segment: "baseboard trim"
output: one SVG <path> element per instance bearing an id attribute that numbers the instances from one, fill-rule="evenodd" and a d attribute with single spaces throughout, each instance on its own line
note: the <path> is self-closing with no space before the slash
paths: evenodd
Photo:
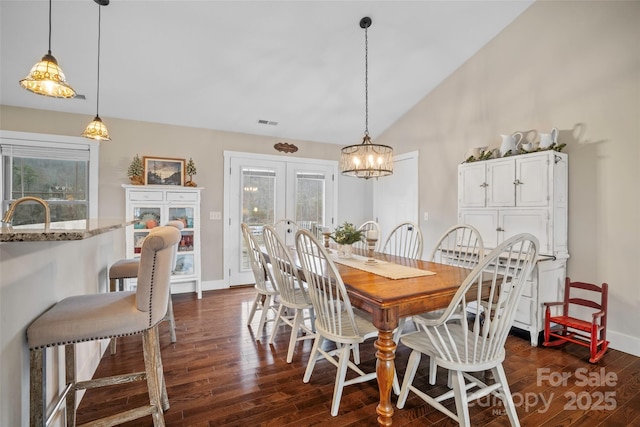
<path id="1" fill-rule="evenodd" d="M 610 348 L 624 352 L 635 356 L 640 357 L 640 337 L 631 336 L 614 331 L 608 329 L 607 334 L 607 338 L 610 342 L 609 347 Z"/>

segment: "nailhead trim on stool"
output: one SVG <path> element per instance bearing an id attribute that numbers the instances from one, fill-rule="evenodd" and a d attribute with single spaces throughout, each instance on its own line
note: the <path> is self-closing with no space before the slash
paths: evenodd
<path id="1" fill-rule="evenodd" d="M 110 292 L 120 291 L 124 291 L 124 279 L 138 278 L 139 258 L 130 258 L 128 259 L 122 259 L 117 261 L 109 268 Z M 167 312 L 162 321 L 168 321 L 169 325 L 170 339 L 173 344 L 177 341 L 175 320 L 172 305 L 171 294 L 169 294 L 169 300 Z M 181 230 L 185 227 L 182 221 L 172 220 L 165 225 Z M 116 354 L 117 338 L 112 338 L 110 345 L 110 354 Z M 177 247 L 176 245 L 172 266 L 172 272 L 175 267 L 177 259 Z M 149 234 L 151 234 L 159 228 L 152 228 Z M 118 281 L 119 285 L 116 289 L 116 281 Z"/>

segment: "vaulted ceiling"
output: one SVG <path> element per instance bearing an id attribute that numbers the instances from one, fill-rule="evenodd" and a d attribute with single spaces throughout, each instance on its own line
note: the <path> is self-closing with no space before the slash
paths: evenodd
<path id="1" fill-rule="evenodd" d="M 369 130 L 374 139 L 522 13 L 533 1 L 190 1 L 184 0 L 162 1 L 113 0 L 102 9 L 102 33 L 100 81 L 100 114 L 108 125 L 109 117 L 340 144 L 359 143 L 365 127 L 364 30 L 358 25 L 361 18 L 368 15 L 374 21 L 369 30 Z M 88 123 L 96 113 L 97 40 L 98 6 L 93 0 L 52 1 L 52 51 L 74 89 L 87 99 L 55 99 L 34 95 L 19 87 L 18 82 L 48 50 L 48 1 L 38 0 L 0 0 L 0 104 L 88 115 Z"/>

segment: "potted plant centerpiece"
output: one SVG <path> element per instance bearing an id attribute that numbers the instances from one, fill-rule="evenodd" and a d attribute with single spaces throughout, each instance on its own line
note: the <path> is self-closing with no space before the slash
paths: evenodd
<path id="1" fill-rule="evenodd" d="M 330 236 L 338 245 L 338 256 L 344 258 L 352 258 L 352 244 L 362 240 L 364 233 L 363 231 L 356 229 L 352 223 L 346 222 L 343 224 L 338 226 Z"/>

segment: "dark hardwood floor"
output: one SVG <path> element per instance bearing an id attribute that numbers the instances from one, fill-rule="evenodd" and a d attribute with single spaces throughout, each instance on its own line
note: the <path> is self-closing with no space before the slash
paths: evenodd
<path id="1" fill-rule="evenodd" d="M 204 292 L 201 301 L 192 294 L 173 295 L 178 341 L 171 345 L 166 324 L 160 325 L 162 356 L 171 408 L 164 415 L 168 426 L 194 427 L 209 426 L 376 426 L 377 386 L 376 381 L 345 387 L 338 417 L 330 417 L 330 405 L 334 387 L 335 368 L 325 361 L 319 361 L 308 385 L 301 382 L 312 342 L 308 340 L 299 343 L 292 364 L 285 363 L 290 328 L 281 326 L 274 345 L 267 344 L 273 323 L 268 323 L 262 332 L 247 326 L 246 321 L 254 296 L 253 287 Z M 640 358 L 610 349 L 598 365 L 588 364 L 588 349 L 574 344 L 559 348 L 531 347 L 527 338 L 512 335 L 508 339 L 505 367 L 522 426 L 640 426 Z M 144 382 L 87 391 L 78 410 L 79 423 L 124 410 L 148 399 Z M 103 376 L 143 368 L 140 336 L 120 338 L 116 355 L 104 354 L 96 375 Z M 456 425 L 451 420 L 410 393 L 405 409 L 395 409 L 393 426 Z M 470 410 L 473 425 L 501 426 L 510 424 L 500 404 L 485 398 L 475 402 Z M 361 346 L 362 370 L 372 371 L 376 368 L 373 341 L 368 341 Z M 400 344 L 395 364 L 401 381 L 409 354 Z M 428 385 L 428 358 L 423 358 L 416 380 Z M 438 372 L 437 390 L 446 387 L 446 371 Z M 132 426 L 152 426 L 150 418 L 128 424 Z"/>

